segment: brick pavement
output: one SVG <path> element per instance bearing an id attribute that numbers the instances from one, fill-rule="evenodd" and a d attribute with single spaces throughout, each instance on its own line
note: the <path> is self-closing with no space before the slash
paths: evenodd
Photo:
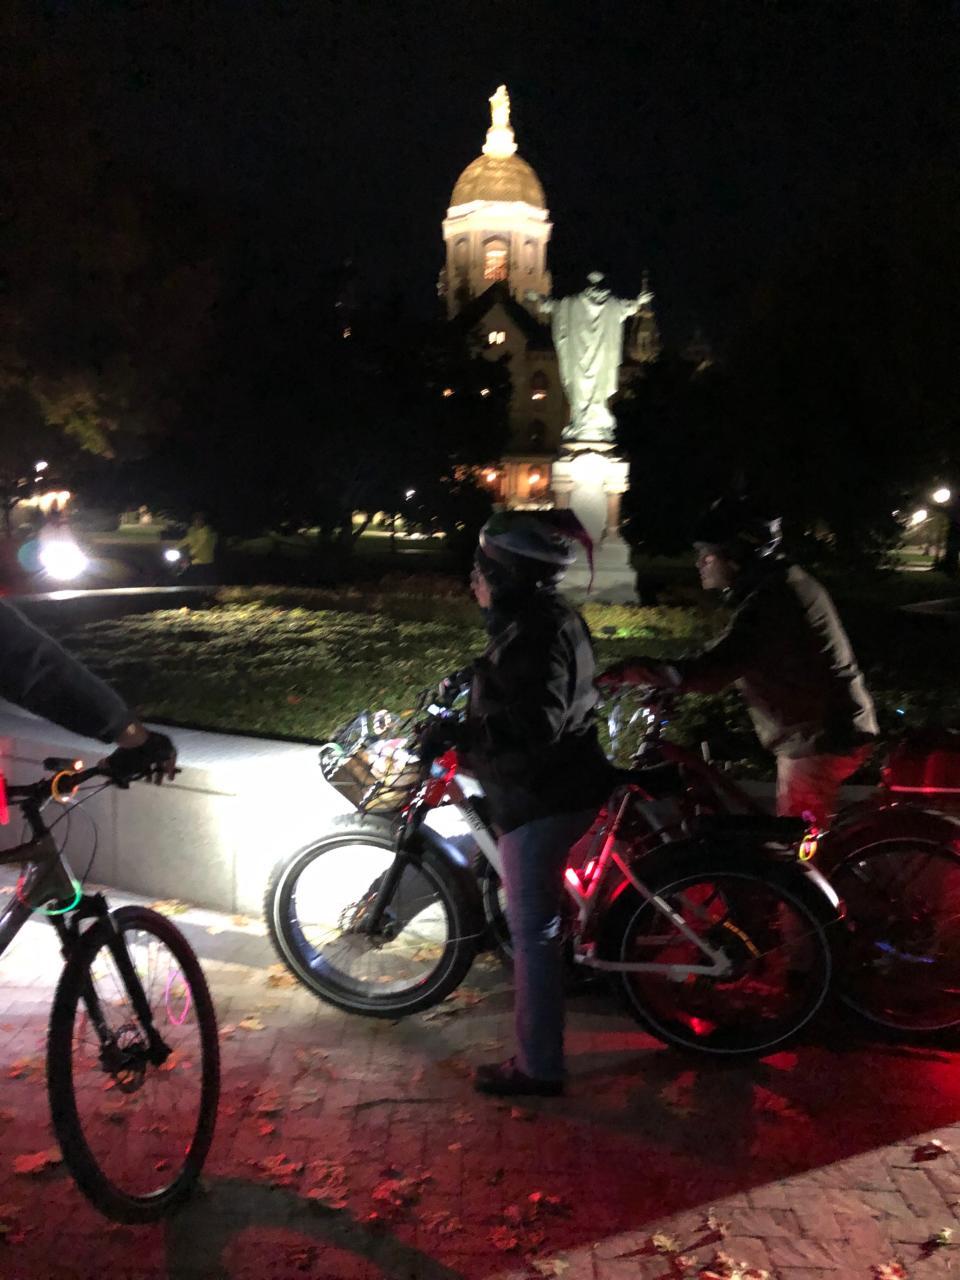
<path id="1" fill-rule="evenodd" d="M 960 1249 L 924 1245 L 943 1228 L 959 1227 L 960 1165 L 950 1150 L 925 1163 L 914 1160 L 917 1146 L 933 1137 L 960 1150 L 960 1066 L 955 1052 L 861 1041 L 845 1017 L 828 1018 L 804 1044 L 759 1063 L 720 1065 L 681 1058 L 643 1035 L 599 994 L 571 1000 L 569 1035 L 572 1086 L 566 1099 L 534 1101 L 516 1108 L 479 1098 L 470 1090 L 469 1065 L 509 1049 L 511 991 L 493 962 L 480 963 L 468 980 L 467 999 L 452 1000 L 442 1016 L 423 1015 L 395 1024 L 353 1018 L 323 1006 L 301 989 L 271 985 L 271 956 L 258 924 L 238 925 L 195 913 L 185 919 L 202 952 L 224 1027 L 256 1013 L 264 1030 L 233 1030 L 224 1037 L 223 1107 L 202 1193 L 166 1225 L 127 1228 L 106 1223 L 83 1199 L 60 1166 L 32 1179 L 13 1174 L 13 1157 L 51 1145 L 42 1070 L 9 1075 L 13 1062 L 41 1055 L 58 959 L 52 930 L 31 924 L 0 964 L 0 1135 L 0 1280 L 58 1280 L 108 1275 L 115 1280 L 376 1280 L 509 1280 L 555 1274 L 570 1280 L 651 1280 L 700 1275 L 718 1248 L 779 1280 L 871 1278 L 874 1264 L 902 1261 L 910 1278 L 960 1274 Z M 283 1101 L 271 1134 L 262 1134 L 257 1101 L 274 1089 Z M 282 1153 L 293 1168 L 282 1186 L 257 1163 Z M 402 1206 L 383 1201 L 390 1178 Z M 325 1179 L 328 1203 L 308 1196 Z M 691 1263 L 678 1264 L 670 1236 Z M 724 1239 L 712 1226 L 713 1218 L 729 1225 Z"/>

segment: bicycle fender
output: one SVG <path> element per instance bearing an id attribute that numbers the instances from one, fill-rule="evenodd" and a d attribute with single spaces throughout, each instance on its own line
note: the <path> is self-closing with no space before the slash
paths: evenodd
<path id="1" fill-rule="evenodd" d="M 418 831 L 413 852 L 417 852 L 416 845 L 423 851 L 429 849 L 446 862 L 450 875 L 469 910 L 479 919 L 483 917 L 481 892 L 478 881 L 469 860 L 455 843 L 424 824 Z"/>
<path id="2" fill-rule="evenodd" d="M 860 850 L 887 842 L 911 841 L 948 849 L 960 858 L 960 819 L 938 811 L 900 803 L 893 803 L 880 806 L 859 807 L 842 815 L 836 824 L 820 836 L 814 862 L 828 876 L 843 861 Z"/>

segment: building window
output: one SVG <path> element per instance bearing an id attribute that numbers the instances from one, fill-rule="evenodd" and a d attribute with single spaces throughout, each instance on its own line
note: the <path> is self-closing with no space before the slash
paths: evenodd
<path id="1" fill-rule="evenodd" d="M 508 245 L 502 241 L 491 241 L 485 246 L 484 269 L 484 279 L 491 282 L 508 279 Z"/>
<path id="2" fill-rule="evenodd" d="M 531 378 L 531 400 L 536 401 L 541 401 L 546 399 L 549 384 L 546 377 L 542 371 L 536 371 Z"/>
<path id="3" fill-rule="evenodd" d="M 506 340 L 506 332 L 501 330 L 490 331 L 487 336 L 489 345 L 502 345 Z"/>
<path id="4" fill-rule="evenodd" d="M 531 450 L 539 450 L 543 449 L 546 436 L 546 431 L 545 424 L 539 420 L 533 420 L 530 425 L 528 435 L 529 446 Z"/>

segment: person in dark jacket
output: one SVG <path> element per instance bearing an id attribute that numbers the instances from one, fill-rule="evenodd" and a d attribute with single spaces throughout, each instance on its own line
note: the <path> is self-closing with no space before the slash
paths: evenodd
<path id="1" fill-rule="evenodd" d="M 168 736 L 148 730 L 118 694 L 8 603 L 0 600 L 0 697 L 71 731 L 118 747 L 108 759 L 116 777 L 127 778 L 155 766 L 155 780 L 174 777 L 177 753 Z"/>
<path id="2" fill-rule="evenodd" d="M 595 664 L 591 638 L 584 620 L 556 593 L 556 585 L 573 559 L 572 539 L 590 540 L 571 512 L 505 514 L 493 517 L 482 530 L 472 581 L 474 594 L 485 616 L 490 642 L 484 654 L 472 664 L 468 709 L 461 747 L 486 792 L 499 839 L 514 954 L 516 1057 L 500 1064 L 479 1067 L 475 1079 L 476 1090 L 495 1095 L 560 1095 L 564 1086 L 562 937 L 563 874 L 569 849 L 588 829 L 613 785 L 611 769 L 598 743 L 595 721 Z"/>
<path id="3" fill-rule="evenodd" d="M 696 533 L 697 564 L 704 589 L 722 591 L 735 609 L 727 630 L 698 656 L 668 663 L 642 657 L 629 659 L 601 674 L 600 684 L 634 683 L 687 691 L 713 692 L 734 683 L 743 697 L 761 744 L 774 754 L 777 764 L 777 810 L 782 815 L 802 816 L 822 827 L 836 808 L 840 785 L 866 760 L 879 732 L 873 703 L 830 595 L 814 577 L 780 557 L 781 520 L 765 518 L 744 498 L 721 499 L 711 507 Z"/>

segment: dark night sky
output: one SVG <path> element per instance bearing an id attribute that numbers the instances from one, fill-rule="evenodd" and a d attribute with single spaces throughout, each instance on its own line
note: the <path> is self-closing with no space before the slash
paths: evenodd
<path id="1" fill-rule="evenodd" d="M 352 253 L 368 286 L 399 284 L 416 310 L 428 310 L 442 256 L 440 222 L 458 172 L 479 153 L 488 121 L 487 97 L 501 81 L 509 86 L 520 152 L 544 182 L 555 228 L 550 259 L 558 292 L 580 287 L 585 270 L 605 266 L 619 291 L 633 292 L 648 264 L 667 325 L 680 334 L 697 316 L 718 337 L 736 321 L 769 264 L 797 255 L 824 220 L 853 202 L 868 205 L 930 164 L 958 164 L 958 6 L 934 0 L 889 4 L 882 0 L 735 0 L 566 3 L 516 0 L 418 2 L 214 0 L 150 4 L 60 2 L 54 31 L 90 66 L 106 145 L 145 172 L 200 190 L 225 205 L 257 209 L 264 235 L 298 256 L 306 276 Z"/>

